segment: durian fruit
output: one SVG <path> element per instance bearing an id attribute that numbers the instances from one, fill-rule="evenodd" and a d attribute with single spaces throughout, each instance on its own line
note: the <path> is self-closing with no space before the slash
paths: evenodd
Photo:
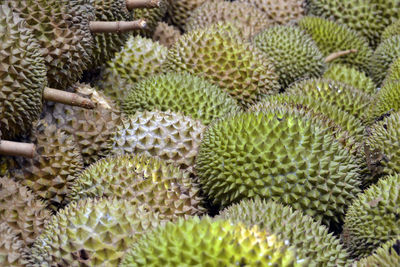
<path id="1" fill-rule="evenodd" d="M 50 212 L 45 208 L 46 204 L 41 200 L 26 187 L 8 177 L 0 177 L 0 223 L 6 223 L 12 230 L 13 234 L 23 241 L 24 245 L 29 245 L 33 243 L 35 239 L 42 231 L 46 223 L 50 216 Z"/>
<path id="2" fill-rule="evenodd" d="M 249 112 L 233 115 L 220 120 L 211 125 L 204 134 L 196 161 L 195 169 L 202 187 L 213 203 L 225 207 L 242 199 L 258 197 L 279 201 L 303 212 L 327 224 L 333 221 L 340 222 L 344 216 L 345 208 L 359 191 L 359 172 L 357 160 L 330 134 L 331 130 L 322 124 L 316 123 L 309 114 L 300 113 L 290 109 L 286 111 L 280 110 L 257 112 Z"/>
<path id="3" fill-rule="evenodd" d="M 13 266 L 23 266 L 22 258 L 24 251 L 24 245 L 23 241 L 18 238 L 18 234 L 8 224 L 4 222 L 0 222 L 0 265 L 4 267 Z"/>
<path id="4" fill-rule="evenodd" d="M 381 266 L 385 266 L 394 267 L 399 265 L 400 259 L 400 250 L 399 252 L 400 244 L 400 237 L 399 236 L 387 242 L 379 248 L 371 255 L 367 257 L 362 259 L 354 264 L 355 267 L 360 267 Z"/>
<path id="5" fill-rule="evenodd" d="M 323 79 L 328 79 L 347 84 L 359 90 L 372 95 L 376 93 L 377 91 L 376 87 L 374 83 L 370 77 L 366 75 L 366 73 L 360 71 L 355 68 L 340 64 L 332 64 L 328 68 L 323 75 Z"/>
<path id="6" fill-rule="evenodd" d="M 184 28 L 186 21 L 190 16 L 192 11 L 194 10 L 202 4 L 207 2 L 207 0 L 168 0 L 169 5 L 168 6 L 167 12 L 170 19 L 173 24 L 182 30 L 184 30 Z"/>
<path id="7" fill-rule="evenodd" d="M 166 69 L 175 72 L 187 71 L 192 74 L 201 76 L 209 80 L 223 89 L 236 99 L 244 106 L 248 106 L 254 103 L 264 95 L 276 93 L 279 89 L 278 78 L 273 65 L 268 57 L 257 50 L 248 44 L 240 41 L 237 35 L 231 32 L 232 24 L 217 23 L 209 27 L 192 31 L 182 36 L 169 51 L 165 64 Z"/>
<path id="8" fill-rule="evenodd" d="M 75 202 L 71 203 L 51 218 L 44 231 L 36 240 L 33 244 L 29 254 L 28 263 L 29 266 L 51 266 L 55 265 L 62 266 L 117 266 L 120 262 L 125 250 L 142 234 L 152 228 L 164 223 L 168 218 L 160 215 L 152 211 L 150 206 L 146 205 L 136 205 L 126 200 L 108 199 L 107 198 L 95 199 L 88 198 Z"/>
<path id="9" fill-rule="evenodd" d="M 371 186 L 358 196 L 349 207 L 344 222 L 342 237 L 344 243 L 350 250 L 354 257 L 364 257 L 369 255 L 377 248 L 400 234 L 400 228 L 398 222 L 398 218 L 400 211 L 400 199 L 399 195 L 400 179 L 400 174 L 385 177 L 379 180 L 377 184 Z"/>
<path id="10" fill-rule="evenodd" d="M 146 22 L 146 27 L 143 29 L 135 31 L 134 34 L 140 34 L 149 38 L 151 38 L 155 31 L 157 27 L 159 22 L 161 22 L 161 21 L 167 12 L 168 6 L 168 1 L 170 0 L 159 0 L 159 4 L 158 7 L 150 9 L 137 9 L 133 10 L 133 17 L 136 18 L 141 18 L 145 20 Z"/>
<path id="11" fill-rule="evenodd" d="M 228 113 L 241 111 L 241 108 L 233 98 L 221 89 L 208 81 L 202 78 L 194 76 L 188 73 L 166 73 L 145 79 L 139 82 L 134 86 L 121 105 L 121 107 L 124 113 L 133 115 L 138 111 L 148 110 L 149 111 L 156 110 L 165 111 L 169 110 L 175 112 L 200 120 L 204 125 L 208 125 L 211 121 L 221 117 Z"/>
<path id="12" fill-rule="evenodd" d="M 164 22 L 159 22 L 156 28 L 152 37 L 153 41 L 157 41 L 161 44 L 169 48 L 180 38 L 181 34 L 180 30 L 175 27 Z"/>
<path id="13" fill-rule="evenodd" d="M 82 172 L 71 187 L 71 193 L 69 197 L 72 200 L 77 200 L 89 197 L 112 197 L 126 199 L 135 204 L 146 203 L 151 206 L 151 210 L 172 217 L 189 217 L 195 215 L 202 215 L 205 211 L 202 205 L 202 199 L 199 195 L 199 187 L 192 181 L 187 172 L 181 170 L 177 167 L 166 163 L 160 159 L 143 155 L 126 154 L 126 155 L 112 156 L 98 161 L 90 166 Z"/>
<path id="14" fill-rule="evenodd" d="M 382 41 L 383 41 L 393 36 L 400 35 L 400 20 L 397 20 L 387 27 L 386 28 L 382 33 L 381 37 Z"/>
<path id="15" fill-rule="evenodd" d="M 304 266 L 304 259 L 296 258 L 296 253 L 294 249 L 286 245 L 275 236 L 265 231 L 261 231 L 256 227 L 248 228 L 242 224 L 235 224 L 227 220 L 217 220 L 213 221 L 208 217 L 200 218 L 196 217 L 186 220 L 180 220 L 175 223 L 169 223 L 145 234 L 128 250 L 124 257 L 120 266 L 196 266 Z"/>
<path id="16" fill-rule="evenodd" d="M 205 127 L 201 122 L 175 112 L 146 111 L 139 112 L 124 119 L 122 126 L 117 127 L 114 135 L 110 140 L 110 152 L 114 154 L 141 154 L 158 157 L 168 163 L 174 164 L 192 173 L 195 160 L 200 144 Z"/>
<path id="17" fill-rule="evenodd" d="M 264 12 L 268 15 L 269 19 L 275 23 L 282 24 L 286 24 L 290 22 L 296 21 L 301 18 L 304 14 L 304 0 L 239 0 L 239 2 L 244 2 L 249 3 L 253 5 Z"/>
<path id="18" fill-rule="evenodd" d="M 239 204 L 235 204 L 223 210 L 217 218 L 228 220 L 234 223 L 242 223 L 249 227 L 256 225 L 261 229 L 275 235 L 281 240 L 286 240 L 295 247 L 298 254 L 301 258 L 308 258 L 311 265 L 318 266 L 347 266 L 346 264 L 350 263 L 349 256 L 347 251 L 336 237 L 329 233 L 327 228 L 301 212 L 273 201 L 266 201 L 258 198 L 253 200 L 242 200 Z"/>
<path id="19" fill-rule="evenodd" d="M 272 24 L 266 14 L 250 4 L 241 2 L 217 1 L 210 1 L 204 3 L 193 11 L 187 20 L 185 26 L 186 31 L 191 31 L 200 28 L 204 28 L 218 22 L 229 22 L 236 26 L 240 31 L 244 39 L 248 40 L 251 37 Z"/>
<path id="20" fill-rule="evenodd" d="M 278 25 L 276 26 L 272 26 L 264 30 L 254 37 L 253 41 L 256 47 L 258 48 L 266 54 L 268 58 L 272 60 L 279 76 L 279 82 L 282 88 L 285 88 L 295 81 L 306 78 L 317 78 L 325 71 L 325 65 L 323 56 L 311 38 L 304 34 L 302 30 L 293 26 L 284 26 Z"/>
<path id="21" fill-rule="evenodd" d="M 97 86 L 108 96 L 118 103 L 124 98 L 129 90 L 130 84 L 135 83 L 141 79 L 161 72 L 161 68 L 162 64 L 166 58 L 168 52 L 167 48 L 158 43 L 146 38 L 138 36 L 131 36 L 125 44 L 124 48 L 118 53 L 115 56 L 111 61 L 107 62 L 107 67 L 102 76 L 103 78 L 98 82 Z"/>
<path id="22" fill-rule="evenodd" d="M 400 80 L 395 82 L 387 82 L 378 92 L 375 97 L 375 101 L 372 107 L 371 114 L 371 119 L 376 119 L 381 117 L 388 113 L 391 113 L 400 111 Z"/>
<path id="23" fill-rule="evenodd" d="M 77 84 L 74 89 L 79 95 L 89 98 L 96 106 L 94 109 L 90 110 L 70 106 L 58 103 L 48 109 L 44 119 L 50 124 L 55 124 L 57 128 L 74 137 L 83 158 L 84 164 L 88 165 L 107 155 L 109 146 L 108 141 L 114 133 L 117 126 L 122 124 L 122 115 L 114 102 L 103 94 L 87 85 L 83 84 Z"/>
<path id="24" fill-rule="evenodd" d="M 29 139 L 36 144 L 36 154 L 34 158 L 30 159 L 18 157 L 14 157 L 15 166 L 9 169 L 10 175 L 22 184 L 26 186 L 36 194 L 47 202 L 50 208 L 55 209 L 66 204 L 65 199 L 70 192 L 69 188 L 78 175 L 83 169 L 83 160 L 73 136 L 68 135 L 64 132 L 56 128 L 56 125 L 48 125 L 44 122 L 40 121 L 34 133 Z"/>
<path id="25" fill-rule="evenodd" d="M 391 65 L 396 59 L 400 57 L 400 35 L 396 35 L 385 40 L 381 43 L 379 45 L 376 49 L 370 61 L 370 70 L 371 76 L 375 83 L 379 86 L 382 82 L 387 74 L 388 71 Z"/>
<path id="26" fill-rule="evenodd" d="M 369 46 L 367 41 L 357 32 L 349 28 L 345 25 L 336 23 L 336 22 L 317 17 L 304 17 L 298 21 L 298 26 L 311 36 L 322 53 L 326 57 L 335 52 L 357 50 L 353 53 L 349 53 L 339 57 L 330 62 L 335 63 L 344 64 L 350 67 L 354 67 L 362 71 L 368 71 L 368 64 L 373 52 Z"/>
<path id="27" fill-rule="evenodd" d="M 389 70 L 388 70 L 384 80 L 382 83 L 383 88 L 387 83 L 397 82 L 395 83 L 400 82 L 400 57 L 396 59 L 395 59 L 390 66 Z"/>

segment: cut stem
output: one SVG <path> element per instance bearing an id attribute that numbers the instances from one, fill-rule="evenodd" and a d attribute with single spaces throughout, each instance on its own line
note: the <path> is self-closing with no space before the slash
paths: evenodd
<path id="1" fill-rule="evenodd" d="M 23 143 L 11 141 L 1 140 L 0 143 L 0 155 L 11 156 L 20 156 L 29 158 L 33 158 L 34 157 L 36 148 L 34 144 L 28 143 Z"/>
<path id="2" fill-rule="evenodd" d="M 130 21 L 91 21 L 89 26 L 92 33 L 122 33 L 131 31 L 135 30 L 144 29 L 147 25 L 145 20 L 143 19 L 138 19 L 140 20 Z"/>
<path id="3" fill-rule="evenodd" d="M 51 101 L 65 104 L 67 105 L 76 106 L 88 109 L 93 109 L 95 108 L 95 104 L 89 99 L 82 97 L 77 94 L 64 91 L 47 87 L 45 87 L 43 94 L 43 98 L 48 101 Z"/>
<path id="4" fill-rule="evenodd" d="M 138 8 L 154 8 L 159 7 L 160 4 L 160 0 L 126 0 L 126 5 L 128 10 L 132 10 Z"/>
<path id="5" fill-rule="evenodd" d="M 359 52 L 355 49 L 349 49 L 351 50 L 347 50 L 335 52 L 331 54 L 325 58 L 325 62 L 328 63 L 340 57 L 347 55 L 351 53 L 354 53 Z"/>

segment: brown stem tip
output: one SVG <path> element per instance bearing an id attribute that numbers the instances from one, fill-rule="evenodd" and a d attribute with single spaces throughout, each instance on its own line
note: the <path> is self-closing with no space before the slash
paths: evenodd
<path id="1" fill-rule="evenodd" d="M 0 155 L 11 156 L 20 156 L 29 158 L 33 158 L 35 154 L 36 148 L 34 144 L 27 143 L 23 143 L 11 141 L 1 140 L 0 143 Z"/>
<path id="2" fill-rule="evenodd" d="M 159 7 L 160 3 L 160 0 L 126 0 L 126 5 L 128 10 L 132 10 L 136 8 L 154 8 Z"/>
<path id="3" fill-rule="evenodd" d="M 340 57 L 347 55 L 351 53 L 355 53 L 359 52 L 355 49 L 349 49 L 351 50 L 347 50 L 335 52 L 331 54 L 325 58 L 325 62 L 328 63 Z"/>
<path id="4" fill-rule="evenodd" d="M 140 20 L 130 21 L 91 21 L 89 26 L 92 33 L 122 33 L 140 29 L 144 29 L 147 25 L 145 20 L 143 19 L 138 19 Z"/>
<path id="5" fill-rule="evenodd" d="M 82 97 L 77 94 L 64 91 L 47 87 L 44 90 L 43 96 L 45 100 L 50 101 L 66 104 L 67 105 L 76 106 L 88 109 L 93 109 L 95 108 L 95 104 L 89 99 Z"/>

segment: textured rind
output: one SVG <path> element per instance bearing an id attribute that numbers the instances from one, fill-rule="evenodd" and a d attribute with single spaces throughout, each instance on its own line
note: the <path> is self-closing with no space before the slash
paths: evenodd
<path id="1" fill-rule="evenodd" d="M 190 16 L 192 11 L 201 5 L 207 2 L 207 0 L 168 0 L 168 4 L 169 3 L 167 12 L 173 24 L 180 28 L 182 30 L 184 30 L 184 28 L 186 21 Z"/>
<path id="2" fill-rule="evenodd" d="M 324 57 L 312 39 L 308 36 L 299 28 L 292 26 L 279 26 L 272 26 L 264 30 L 254 37 L 253 41 L 256 47 L 263 51 L 274 64 L 276 71 L 279 76 L 279 82 L 283 89 L 285 88 L 295 81 L 307 78 L 317 78 L 324 72 L 325 68 Z"/>
<path id="3" fill-rule="evenodd" d="M 340 64 L 332 64 L 328 68 L 323 75 L 323 79 L 328 79 L 344 83 L 349 85 L 359 90 L 372 95 L 376 93 L 377 91 L 376 87 L 374 83 L 371 78 L 366 75 L 366 73 L 360 71 L 355 68 Z"/>
<path id="4" fill-rule="evenodd" d="M 266 201 L 258 198 L 253 200 L 244 200 L 225 209 L 221 212 L 217 218 L 221 218 L 236 223 L 240 222 L 249 227 L 256 225 L 261 229 L 275 235 L 281 240 L 288 240 L 296 249 L 297 253 L 300 257 L 310 259 L 310 264 L 316 266 L 345 266 L 350 262 L 348 253 L 338 239 L 330 233 L 326 227 L 315 221 L 309 216 L 305 215 L 300 211 L 292 209 L 292 208 L 273 201 Z"/>
<path id="5" fill-rule="evenodd" d="M 234 24 L 241 32 L 243 39 L 249 40 L 248 39 L 265 28 L 269 27 L 272 23 L 264 12 L 249 4 L 239 2 L 217 1 L 210 1 L 204 3 L 193 11 L 187 20 L 185 26 L 185 31 L 191 31 L 200 28 L 205 28 L 217 22 L 228 22 Z"/>
<path id="6" fill-rule="evenodd" d="M 47 83 L 46 76 L 46 70 L 43 59 L 39 50 L 39 45 L 33 36 L 32 31 L 27 28 L 26 22 L 21 19 L 6 3 L 0 6 L 0 113 L 0 130 L 3 134 L 3 138 L 10 139 L 22 134 L 28 133 L 32 126 L 34 120 L 38 120 L 42 107 L 42 92 Z"/>
<path id="7" fill-rule="evenodd" d="M 395 59 L 390 66 L 390 67 L 386 74 L 385 79 L 382 83 L 383 88 L 387 83 L 396 82 L 400 82 L 400 57 L 396 59 Z"/>
<path id="8" fill-rule="evenodd" d="M 83 169 L 83 160 L 73 136 L 69 136 L 64 132 L 56 128 L 56 125 L 48 125 L 44 122 L 40 121 L 35 132 L 29 140 L 36 145 L 36 155 L 32 159 L 20 157 L 15 157 L 16 167 L 9 170 L 11 176 L 32 190 L 38 196 L 46 200 L 50 208 L 55 209 L 66 204 L 65 199 L 70 191 L 69 187 L 76 177 Z"/>
<path id="9" fill-rule="evenodd" d="M 152 37 L 153 41 L 157 41 L 161 44 L 169 48 L 180 38 L 181 34 L 180 30 L 175 27 L 164 22 L 159 22 L 156 28 Z"/>
<path id="10" fill-rule="evenodd" d="M 304 0 L 239 0 L 239 2 L 245 2 L 253 5 L 259 9 L 266 13 L 270 20 L 279 24 L 286 24 L 291 22 L 296 21 L 304 15 Z"/>
<path id="11" fill-rule="evenodd" d="M 193 168 L 205 127 L 201 122 L 177 113 L 170 112 L 150 111 L 143 111 L 130 116 L 124 120 L 123 125 L 117 128 L 114 135 L 110 140 L 110 152 L 116 154 L 122 154 L 126 153 L 133 154 L 144 154 L 148 156 L 155 156 L 160 158 L 168 163 L 174 164 L 193 173 Z"/>
<path id="12" fill-rule="evenodd" d="M 49 86 L 59 89 L 65 89 L 70 85 L 78 80 L 92 59 L 93 38 L 89 29 L 89 21 L 94 19 L 94 9 L 91 4 L 92 0 L 74 0 L 70 1 L 64 0 L 7 0 L 26 22 L 39 42 L 40 46 L 40 51 L 44 58 L 47 69 L 47 75 Z"/>
<path id="13" fill-rule="evenodd" d="M 166 70 L 178 72 L 183 71 L 206 78 L 223 89 L 240 102 L 244 107 L 255 103 L 263 95 L 277 93 L 279 89 L 278 76 L 275 72 L 275 69 L 269 58 L 261 52 L 244 42 L 240 41 L 238 36 L 230 31 L 232 29 L 231 24 L 218 23 L 206 28 L 192 31 L 182 36 L 169 51 L 165 65 Z"/>
<path id="14" fill-rule="evenodd" d="M 186 220 L 180 220 L 175 223 L 168 223 L 142 236 L 127 252 L 120 266 L 206 266 L 303 266 L 304 259 L 296 259 L 295 251 L 287 246 L 275 236 L 264 231 L 260 231 L 257 227 L 248 228 L 241 224 L 235 224 L 226 220 L 217 220 L 213 221 L 208 217 L 200 218 L 196 217 Z"/>
<path id="15" fill-rule="evenodd" d="M 133 12 L 133 17 L 136 19 L 145 19 L 146 23 L 146 28 L 142 30 L 137 30 L 133 33 L 137 34 L 140 34 L 149 38 L 151 38 L 156 29 L 159 22 L 161 22 L 167 11 L 168 5 L 168 1 L 170 0 L 160 0 L 159 3 L 159 7 L 147 9 L 134 9 Z"/>
<path id="16" fill-rule="evenodd" d="M 90 166 L 82 172 L 71 187 L 70 199 L 75 200 L 90 197 L 111 197 L 126 199 L 135 204 L 145 203 L 151 206 L 151 210 L 172 217 L 188 217 L 205 213 L 205 208 L 202 207 L 202 199 L 199 195 L 199 188 L 192 180 L 187 172 L 180 170 L 177 166 L 170 165 L 159 159 L 141 155 L 137 156 L 131 154 L 127 155 L 113 156 L 98 161 Z"/>
<path id="17" fill-rule="evenodd" d="M 381 42 L 375 51 L 370 61 L 370 69 L 371 77 L 378 86 L 382 83 L 391 65 L 396 59 L 400 57 L 400 35 L 396 35 L 385 40 Z"/>
<path id="18" fill-rule="evenodd" d="M 218 121 L 206 130 L 204 135 L 196 161 L 196 172 L 203 189 L 215 204 L 226 206 L 241 200 L 258 196 L 262 198 L 276 200 L 300 210 L 327 224 L 331 221 L 341 221 L 344 216 L 345 208 L 359 191 L 359 178 L 357 160 L 331 136 L 328 128 L 314 123 L 308 116 L 298 116 L 294 113 L 279 111 L 271 112 L 266 111 L 236 114 Z"/>
<path id="19" fill-rule="evenodd" d="M 381 36 L 382 40 L 383 41 L 391 37 L 396 35 L 400 35 L 400 20 L 398 20 L 396 21 L 390 25 L 383 31 Z"/>
<path id="20" fill-rule="evenodd" d="M 138 36 L 131 36 L 125 44 L 123 48 L 111 61 L 107 62 L 108 67 L 105 70 L 100 81 L 98 82 L 97 87 L 105 92 L 104 93 L 118 103 L 125 97 L 127 92 L 129 92 L 130 85 L 144 78 L 161 72 L 161 67 L 168 53 L 168 49 L 160 44 L 149 39 Z"/>
<path id="21" fill-rule="evenodd" d="M 166 73 L 145 79 L 137 83 L 121 104 L 121 108 L 124 113 L 132 115 L 139 111 L 147 110 L 150 111 L 155 110 L 176 112 L 199 120 L 206 126 L 213 120 L 221 117 L 228 113 L 239 112 L 241 108 L 234 99 L 220 88 L 214 85 L 207 80 L 192 75 L 188 73 Z"/>
<path id="22" fill-rule="evenodd" d="M 330 62 L 338 63 L 353 67 L 366 72 L 368 71 L 368 64 L 373 53 L 373 52 L 368 43 L 360 34 L 344 25 L 318 17 L 304 17 L 298 21 L 299 27 L 309 34 L 325 57 L 326 57 L 335 52 L 353 49 L 357 50 L 357 52 L 342 56 Z"/>
<path id="23" fill-rule="evenodd" d="M 65 266 L 117 266 L 120 262 L 125 250 L 142 234 L 153 227 L 163 224 L 167 217 L 161 217 L 159 214 L 152 212 L 150 207 L 146 205 L 135 205 L 126 200 L 120 200 L 103 198 L 97 200 L 88 198 L 72 203 L 52 217 L 45 229 L 32 246 L 28 260 L 30 266 L 52 266 L 56 265 Z"/>
<path id="24" fill-rule="evenodd" d="M 15 233 L 26 245 L 30 245 L 42 231 L 46 222 L 50 216 L 50 212 L 45 208 L 46 204 L 24 186 L 8 177 L 2 177 L 0 180 L 0 221 L 9 225 Z"/>
<path id="25" fill-rule="evenodd" d="M 396 81 L 394 82 L 389 82 L 384 85 L 375 96 L 375 101 L 371 111 L 371 119 L 375 119 L 385 114 L 390 113 L 396 112 L 400 111 L 400 81 Z"/>
<path id="26" fill-rule="evenodd" d="M 387 266 L 394 267 L 399 265 L 400 259 L 400 254 L 399 250 L 400 242 L 400 235 L 395 238 L 387 242 L 379 248 L 375 250 L 373 254 L 367 257 L 360 260 L 353 265 L 355 267 L 360 267 L 381 266 Z"/>
<path id="27" fill-rule="evenodd" d="M 397 218 L 400 211 L 400 199 L 399 195 L 400 181 L 400 174 L 385 177 L 379 180 L 377 184 L 372 185 L 355 199 L 348 209 L 344 223 L 342 237 L 344 243 L 352 253 L 354 257 L 364 257 L 370 255 L 372 251 L 393 238 L 400 235 L 400 229 Z"/>
<path id="28" fill-rule="evenodd" d="M 24 245 L 23 241 L 18 238 L 18 233 L 5 222 L 1 222 L 0 225 L 0 265 L 4 267 L 13 266 L 23 266 L 22 256 L 24 252 Z"/>
<path id="29" fill-rule="evenodd" d="M 85 109 L 57 103 L 46 112 L 45 120 L 50 124 L 54 124 L 57 128 L 74 137 L 83 158 L 84 164 L 88 165 L 107 155 L 109 147 L 108 142 L 111 137 L 114 133 L 117 126 L 122 124 L 122 115 L 117 106 L 112 100 L 105 96 L 100 92 L 84 84 L 77 84 L 74 89 L 75 93 L 88 98 L 97 106 L 93 109 Z"/>

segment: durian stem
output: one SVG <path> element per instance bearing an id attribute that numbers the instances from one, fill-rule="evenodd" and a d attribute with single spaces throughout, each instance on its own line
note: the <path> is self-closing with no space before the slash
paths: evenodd
<path id="1" fill-rule="evenodd" d="M 35 149 L 36 151 L 35 145 L 30 143 L 23 143 L 11 141 L 1 140 L 0 143 L 0 155 L 11 156 L 20 156 L 29 158 L 33 158 L 35 154 Z"/>
<path id="2" fill-rule="evenodd" d="M 160 4 L 160 0 L 126 0 L 126 5 L 128 10 L 132 10 L 138 8 L 154 8 L 159 7 Z"/>
<path id="3" fill-rule="evenodd" d="M 67 105 L 76 106 L 88 109 L 93 109 L 95 108 L 95 104 L 89 99 L 82 97 L 77 94 L 64 91 L 47 87 L 44 90 L 43 94 L 43 98 L 48 101 L 51 101 L 65 104 Z"/>
<path id="4" fill-rule="evenodd" d="M 328 63 L 342 56 L 343 56 L 347 55 L 351 53 L 354 53 L 359 52 L 355 49 L 349 49 L 351 50 L 347 50 L 335 52 L 331 54 L 325 58 L 325 62 Z"/>
<path id="5" fill-rule="evenodd" d="M 89 26 L 92 33 L 122 33 L 126 32 L 140 29 L 144 29 L 147 25 L 145 20 L 143 19 L 138 19 L 140 20 L 130 21 L 91 21 Z"/>

